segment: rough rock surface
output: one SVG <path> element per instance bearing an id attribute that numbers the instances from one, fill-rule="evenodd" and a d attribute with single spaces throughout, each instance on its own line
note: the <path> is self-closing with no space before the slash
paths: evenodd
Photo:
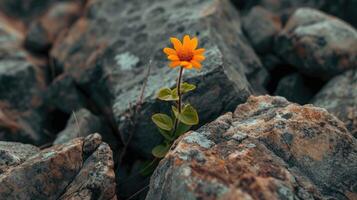
<path id="1" fill-rule="evenodd" d="M 77 87 L 73 78 L 65 74 L 64 74 L 57 77 L 48 87 L 44 93 L 44 105 L 52 109 L 56 109 L 68 114 L 70 114 L 74 111 L 78 110 L 86 106 L 86 100 L 84 95 L 80 91 Z"/>
<path id="2" fill-rule="evenodd" d="M 289 102 L 281 97 L 260 96 L 258 97 L 250 97 L 247 103 L 238 106 L 234 114 L 228 113 L 195 131 L 188 132 L 177 141 L 155 171 L 151 180 L 150 189 L 147 199 L 277 199 L 355 199 L 357 195 L 356 187 L 357 169 L 357 140 L 349 134 L 343 123 L 324 109 L 311 106 L 312 105 L 300 106 Z"/>
<path id="3" fill-rule="evenodd" d="M 79 16 L 81 14 L 82 4 L 80 1 L 74 1 L 70 2 L 59 2 L 52 5 L 48 9 L 40 18 L 31 22 L 27 31 L 26 37 L 24 43 L 25 47 L 30 50 L 37 53 L 46 53 L 51 46 L 54 41 L 57 37 L 62 31 L 66 31 Z"/>
<path id="4" fill-rule="evenodd" d="M 0 141 L 0 174 L 4 173 L 7 170 L 12 167 L 19 165 L 31 156 L 39 152 L 39 148 L 36 147 L 31 145 L 13 142 L 6 142 Z"/>
<path id="5" fill-rule="evenodd" d="M 284 18 L 292 13 L 300 7 L 308 7 L 312 8 L 319 9 L 330 14 L 338 17 L 344 20 L 357 27 L 357 19 L 356 15 L 357 7 L 357 1 L 353 0 L 333 0 L 335 1 L 327 0 L 248 0 L 250 1 L 244 0 L 231 0 L 237 7 L 240 10 L 244 13 L 248 11 L 253 7 L 258 5 L 263 7 L 275 13 L 280 14 Z"/>
<path id="6" fill-rule="evenodd" d="M 114 164 L 112 158 L 112 153 L 109 146 L 101 141 L 101 137 L 98 133 L 84 138 L 78 138 L 62 145 L 58 145 L 41 151 L 37 153 L 33 152 L 32 156 L 26 158 L 26 160 L 16 166 L 12 166 L 6 171 L 0 174 L 0 198 L 3 199 L 63 199 L 115 199 L 115 176 L 113 168 Z M 23 154 L 23 152 L 12 152 L 14 156 Z M 6 151 L 11 152 L 13 147 L 6 148 Z M 22 144 L 11 143 L 19 148 Z"/>
<path id="7" fill-rule="evenodd" d="M 244 19 L 242 25 L 243 25 L 243 29 L 247 35 L 248 38 L 254 48 L 256 52 L 263 54 L 271 51 L 271 49 L 273 46 L 275 38 L 281 30 L 281 24 L 280 17 L 269 11 L 259 6 L 258 6 L 251 9 L 249 13 Z"/>
<path id="8" fill-rule="evenodd" d="M 31 63 L 27 58 L 26 52 L 19 48 L 19 44 L 15 36 L 9 34 L 4 26 L 0 24 L 0 140 L 24 142 L 25 143 L 41 144 L 48 139 L 47 137 L 42 134 L 41 129 L 42 115 L 36 109 L 42 102 L 41 92 L 43 91 L 44 83 L 44 78 L 36 66 Z"/>
<path id="9" fill-rule="evenodd" d="M 58 134 L 56 139 L 53 144 L 62 144 L 67 142 L 75 138 L 80 137 L 85 137 L 91 134 L 98 132 L 102 133 L 102 124 L 100 118 L 94 115 L 89 111 L 85 109 L 81 109 L 73 113 L 67 123 L 66 128 L 59 133 Z"/>
<path id="10" fill-rule="evenodd" d="M 346 126 L 355 137 L 357 137 L 357 70 L 352 70 L 345 73 L 334 78 L 328 82 L 320 92 L 316 95 L 312 101 L 313 105 L 325 108 L 331 113 L 333 114 L 346 124 Z"/>
<path id="11" fill-rule="evenodd" d="M 258 88 L 262 86 L 265 81 L 267 75 L 255 53 L 249 46 L 241 31 L 238 13 L 228 1 L 198 0 L 178 2 L 174 0 L 137 1 L 109 0 L 107 1 L 95 1 L 89 5 L 85 16 L 78 21 L 63 38 L 58 40 L 51 52 L 51 56 L 63 67 L 65 72 L 71 75 L 79 85 L 89 91 L 97 91 L 90 96 L 105 107 L 109 104 L 104 101 L 111 99 L 113 113 L 121 133 L 127 138 L 133 133 L 131 147 L 141 153 L 150 155 L 151 149 L 162 140 L 148 117 L 155 112 L 168 110 L 169 106 L 163 106 L 155 100 L 155 92 L 163 86 L 174 86 L 177 74 L 175 70 L 169 69 L 162 48 L 169 45 L 168 40 L 162 40 L 173 36 L 183 37 L 183 33 L 199 36 L 200 46 L 207 49 L 206 55 L 207 59 L 203 64 L 203 68 L 200 72 L 188 71 L 185 75 L 186 81 L 195 83 L 198 87 L 193 96 L 186 97 L 200 110 L 201 122 L 203 123 L 217 116 L 223 111 L 231 110 L 238 102 L 243 102 L 251 92 L 251 87 L 248 81 Z M 142 109 L 136 115 L 139 119 L 134 119 L 130 105 L 135 105 L 141 92 L 141 84 L 145 79 L 149 64 L 152 69 L 142 101 Z M 106 95 L 102 95 L 99 91 L 109 91 L 111 96 L 105 99 Z M 132 121 L 138 122 L 135 131 L 132 127 Z"/>
<path id="12" fill-rule="evenodd" d="M 277 44 L 275 47 L 276 52 L 290 64 L 294 66 L 302 72 L 308 75 L 323 78 L 329 78 L 346 70 L 356 68 L 357 64 L 357 32 L 354 28 L 340 20 L 316 10 L 308 8 L 300 8 L 292 15 L 277 39 Z"/>
<path id="13" fill-rule="evenodd" d="M 297 103 L 302 104 L 308 103 L 314 95 L 314 93 L 312 89 L 307 85 L 306 81 L 303 76 L 298 73 L 294 73 L 286 76 L 282 78 L 279 82 L 276 91 L 273 93 L 276 95 L 285 97 L 289 101 Z"/>

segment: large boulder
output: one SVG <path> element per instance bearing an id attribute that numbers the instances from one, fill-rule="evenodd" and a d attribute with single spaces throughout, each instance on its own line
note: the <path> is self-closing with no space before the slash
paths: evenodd
<path id="1" fill-rule="evenodd" d="M 346 124 L 346 126 L 355 137 L 357 137 L 357 70 L 352 70 L 345 73 L 334 78 L 328 82 L 314 98 L 311 102 L 316 106 L 326 108 L 329 112 L 333 114 Z"/>
<path id="2" fill-rule="evenodd" d="M 0 140 L 13 141 L 36 144 L 42 144 L 48 140 L 48 137 L 44 134 L 41 126 L 43 119 L 43 117 L 37 109 L 42 103 L 42 92 L 45 86 L 45 76 L 37 66 L 29 60 L 25 51 L 21 49 L 17 38 L 13 35 L 8 33 L 4 25 L 0 24 Z"/>
<path id="3" fill-rule="evenodd" d="M 297 9 L 301 7 L 308 7 L 312 8 L 319 9 L 330 14 L 338 17 L 348 22 L 357 28 L 357 19 L 356 15 L 357 7 L 357 1 L 353 0 L 333 0 L 335 1 L 327 0 L 249 0 L 251 1 L 243 0 L 231 0 L 237 7 L 241 11 L 246 14 L 253 7 L 258 5 L 263 7 L 275 13 L 280 14 L 284 19 L 292 13 Z"/>
<path id="4" fill-rule="evenodd" d="M 260 96 L 256 97 L 251 96 L 245 104 L 239 105 L 234 113 L 228 113 L 195 131 L 189 132 L 179 138 L 166 156 L 161 162 L 151 178 L 150 189 L 146 200 L 158 199 L 278 199 L 355 199 L 357 195 L 356 187 L 357 169 L 357 140 L 350 135 L 343 123 L 324 109 L 310 105 L 300 106 L 289 102 L 281 97 Z"/>
<path id="5" fill-rule="evenodd" d="M 115 176 L 113 168 L 114 164 L 110 147 L 105 143 L 102 142 L 99 134 L 95 134 L 84 138 L 78 138 L 64 144 L 51 147 L 40 151 L 33 147 L 25 147 L 21 144 L 15 143 L 11 143 L 12 146 L 3 148 L 5 144 L 0 144 L 0 150 L 19 160 L 16 165 L 10 166 L 4 173 L 0 173 L 0 199 L 22 199 L 26 200 L 35 199 L 95 199 L 106 200 L 115 199 Z M 19 150 L 15 151 L 14 148 L 31 149 L 26 153 L 28 157 L 24 158 L 24 153 Z"/>
<path id="6" fill-rule="evenodd" d="M 46 53 L 49 49 L 57 37 L 59 35 L 63 32 L 67 31 L 68 29 L 82 13 L 82 7 L 84 6 L 82 2 L 78 0 L 79 1 L 67 1 L 54 3 L 46 9 L 45 13 L 38 18 L 32 21 L 29 26 L 26 35 L 24 42 L 24 46 L 29 50 L 36 53 Z"/>
<path id="7" fill-rule="evenodd" d="M 262 54 L 271 52 L 271 48 L 272 48 L 274 44 L 275 36 L 277 36 L 281 29 L 281 22 L 279 16 L 259 6 L 256 6 L 250 10 L 249 14 L 244 18 L 242 25 L 243 25 L 243 29 L 252 45 L 254 47 L 255 51 Z"/>
<path id="8" fill-rule="evenodd" d="M 356 68 L 357 64 L 357 32 L 354 28 L 342 21 L 317 10 L 306 8 L 300 8 L 292 15 L 277 39 L 275 48 L 276 52 L 290 64 L 294 66 L 303 73 L 312 76 L 327 79 L 346 70 Z"/>
<path id="9" fill-rule="evenodd" d="M 109 0 L 107 1 L 93 1 L 89 6 L 83 17 L 77 21 L 63 38 L 58 39 L 51 52 L 52 58 L 69 74 L 75 79 L 77 84 L 90 94 L 92 99 L 108 113 L 112 110 L 117 125 L 124 139 L 132 138 L 130 147 L 146 156 L 150 156 L 152 148 L 162 140 L 150 119 L 151 115 L 156 112 L 169 110 L 169 106 L 155 100 L 155 92 L 163 86 L 174 86 L 178 71 L 169 69 L 166 57 L 161 50 L 169 44 L 169 37 L 174 36 L 182 37 L 185 33 L 199 37 L 200 46 L 206 49 L 206 60 L 201 71 L 185 71 L 185 80 L 198 86 L 196 91 L 185 99 L 190 101 L 199 111 L 202 123 L 212 119 L 224 111 L 232 110 L 237 103 L 244 102 L 252 91 L 250 82 L 260 90 L 268 75 L 242 33 L 238 13 L 227 0 L 218 2 L 214 0 L 198 0 L 178 2 L 174 0 L 137 1 Z M 142 84 L 146 79 L 149 66 L 152 70 L 146 83 L 147 87 L 140 100 Z M 133 112 L 138 101 L 142 105 L 138 113 Z"/>

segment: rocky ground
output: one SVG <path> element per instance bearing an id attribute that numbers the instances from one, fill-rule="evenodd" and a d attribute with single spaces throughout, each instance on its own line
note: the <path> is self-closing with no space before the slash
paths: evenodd
<path id="1" fill-rule="evenodd" d="M 330 199 L 355 200 L 357 196 L 357 0 L 104 0 L 0 0 L 0 199 L 149 199 L 260 199 Z M 168 111 L 171 107 L 156 100 L 155 93 L 161 87 L 175 85 L 177 71 L 167 67 L 167 60 L 161 49 L 169 45 L 169 36 L 181 37 L 185 34 L 197 36 L 201 46 L 206 49 L 202 70 L 186 72 L 183 79 L 198 86 L 195 92 L 184 97 L 199 110 L 200 123 L 176 141 L 164 159 L 160 162 L 152 157 L 151 150 L 163 140 L 151 120 L 152 113 Z"/>

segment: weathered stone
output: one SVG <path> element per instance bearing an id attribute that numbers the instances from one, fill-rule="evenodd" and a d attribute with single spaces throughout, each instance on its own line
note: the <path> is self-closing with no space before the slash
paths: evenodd
<path id="1" fill-rule="evenodd" d="M 270 52 L 274 44 L 275 35 L 277 36 L 281 29 L 280 17 L 265 9 L 259 6 L 253 8 L 250 12 L 244 19 L 242 25 L 243 25 L 243 29 L 247 35 L 248 38 L 255 50 L 257 52 L 262 54 Z"/>
<path id="2" fill-rule="evenodd" d="M 40 150 L 36 147 L 31 145 L 13 142 L 6 142 L 0 141 L 0 174 L 4 173 L 6 170 L 12 167 L 19 165 L 31 156 L 39 152 Z"/>
<path id="3" fill-rule="evenodd" d="M 224 115 L 195 131 L 188 132 L 177 140 L 167 155 L 161 162 L 151 178 L 150 188 L 147 199 L 278 199 L 354 199 L 357 194 L 354 188 L 357 175 L 357 140 L 349 134 L 343 123 L 324 109 L 315 107 L 311 105 L 301 106 L 289 102 L 281 97 L 260 96 L 249 98 L 247 103 L 238 106 L 234 114 L 230 113 Z"/>
<path id="4" fill-rule="evenodd" d="M 314 91 L 308 86 L 304 77 L 298 73 L 294 73 L 286 76 L 282 78 L 279 82 L 276 90 L 274 94 L 276 95 L 285 97 L 289 101 L 301 104 L 305 104 L 309 102 L 314 95 Z"/>
<path id="5" fill-rule="evenodd" d="M 303 73 L 312 76 L 324 78 L 329 78 L 346 70 L 355 68 L 357 65 L 357 31 L 349 25 L 338 19 L 313 9 L 305 8 L 300 8 L 292 15 L 281 33 L 279 34 L 275 48 L 276 52 L 290 64 L 294 66 Z"/>
<path id="6" fill-rule="evenodd" d="M 49 49 L 54 41 L 61 32 L 67 30 L 79 16 L 81 14 L 82 4 L 78 1 L 73 1 L 71 2 L 59 2 L 53 5 L 47 10 L 45 14 L 38 19 L 33 21 L 30 25 L 28 29 L 26 37 L 24 43 L 25 47 L 31 51 L 38 53 L 46 53 Z"/>
<path id="7" fill-rule="evenodd" d="M 78 110 L 86 106 L 86 100 L 84 96 L 80 91 L 74 81 L 73 78 L 65 74 L 59 76 L 49 85 L 44 94 L 44 103 L 46 107 L 59 110 L 68 114 L 70 114 L 74 111 Z"/>
<path id="8" fill-rule="evenodd" d="M 319 9 L 330 14 L 338 17 L 348 22 L 357 28 L 357 20 L 356 16 L 357 6 L 357 1 L 353 0 L 333 0 L 335 1 L 327 0 L 252 0 L 248 1 L 244 0 L 231 0 L 238 8 L 238 9 L 244 13 L 248 12 L 251 8 L 258 5 L 263 7 L 275 13 L 279 14 L 283 17 L 288 16 L 292 13 L 297 9 L 301 7 L 308 7 L 312 8 Z"/>
<path id="9" fill-rule="evenodd" d="M 55 141 L 54 140 L 54 144 L 62 144 L 67 142 L 75 138 L 80 137 L 85 137 L 89 135 L 97 132 L 102 133 L 102 126 L 100 118 L 94 115 L 89 111 L 85 109 L 81 109 L 73 113 L 67 123 L 67 125 L 65 129 L 59 133 Z"/>
<path id="10" fill-rule="evenodd" d="M 43 134 L 41 125 L 42 121 L 42 115 L 35 109 L 42 104 L 41 92 L 43 91 L 44 85 L 44 78 L 36 66 L 31 63 L 27 58 L 26 52 L 19 48 L 19 45 L 16 37 L 8 33 L 2 24 L 0 24 L 0 140 L 15 141 L 26 143 L 41 144 L 49 139 Z"/>
<path id="11" fill-rule="evenodd" d="M 96 99 L 103 108 L 113 102 L 112 109 L 122 135 L 126 138 L 133 134 L 132 141 L 130 147 L 149 157 L 152 148 L 162 140 L 149 118 L 153 113 L 170 109 L 167 105 L 155 101 L 155 94 L 158 89 L 164 86 L 174 86 L 178 72 L 167 67 L 167 60 L 161 49 L 169 44 L 169 37 L 174 36 L 182 37 L 186 33 L 199 37 L 201 47 L 207 48 L 206 55 L 207 59 L 203 64 L 203 68 L 200 72 L 192 71 L 185 72 L 185 80 L 196 84 L 199 88 L 184 100 L 190 100 L 192 104 L 198 108 L 202 122 L 212 119 L 223 111 L 231 110 L 235 104 L 244 101 L 251 92 L 250 86 L 247 79 L 258 88 L 262 88 L 267 75 L 254 51 L 250 48 L 241 31 L 238 14 L 228 1 L 217 2 L 212 0 L 178 2 L 173 0 L 137 1 L 95 1 L 89 5 L 85 16 L 76 22 L 66 36 L 58 40 L 51 52 L 51 56 L 63 65 L 65 72 L 73 76 L 78 84 L 90 91 L 92 99 Z M 151 71 L 143 97 L 140 112 L 134 118 L 131 106 L 136 104 L 141 90 L 141 84 L 145 79 L 149 65 L 151 65 Z M 111 97 L 106 98 L 107 92 L 99 93 L 110 90 Z M 110 99 L 111 103 L 102 103 Z M 134 120 L 135 128 L 132 126 Z"/>
<path id="12" fill-rule="evenodd" d="M 345 73 L 334 78 L 328 82 L 314 98 L 311 102 L 315 105 L 321 107 L 326 108 L 330 112 L 336 116 L 342 121 L 345 122 L 346 126 L 355 137 L 357 137 L 357 70 L 352 70 Z"/>
<path id="13" fill-rule="evenodd" d="M 115 177 L 113 167 L 112 153 L 108 145 L 104 143 L 92 142 L 89 140 L 97 140 L 98 137 L 90 137 L 84 138 L 78 138 L 62 145 L 58 145 L 41 151 L 29 157 L 22 163 L 9 169 L 4 173 L 0 175 L 0 199 L 50 199 L 102 199 L 102 200 L 115 198 Z M 92 152 L 87 152 L 89 157 L 84 157 L 84 144 L 92 144 L 91 148 L 87 145 L 87 149 L 92 149 Z"/>

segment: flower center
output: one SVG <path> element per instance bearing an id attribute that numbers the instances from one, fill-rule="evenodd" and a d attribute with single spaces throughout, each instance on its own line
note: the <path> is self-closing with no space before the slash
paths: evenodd
<path id="1" fill-rule="evenodd" d="M 193 52 L 191 51 L 183 51 L 178 53 L 178 58 L 179 56 L 180 61 L 188 61 L 188 62 L 192 60 L 193 56 Z"/>

